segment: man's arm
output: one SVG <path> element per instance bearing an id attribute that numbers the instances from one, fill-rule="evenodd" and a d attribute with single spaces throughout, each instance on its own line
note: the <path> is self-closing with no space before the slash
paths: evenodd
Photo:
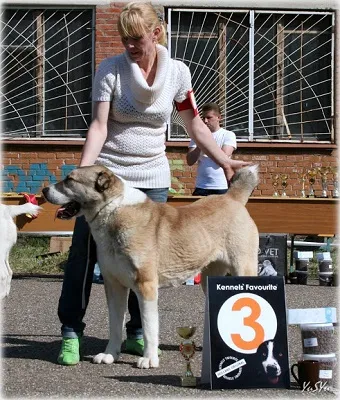
<path id="1" fill-rule="evenodd" d="M 186 156 L 187 164 L 190 166 L 194 165 L 200 157 L 201 151 L 199 147 L 194 147 L 196 148 L 189 148 Z"/>
<path id="2" fill-rule="evenodd" d="M 194 115 L 194 111 L 189 109 L 180 111 L 179 113 L 185 125 L 187 131 L 190 137 L 193 138 L 199 148 L 201 148 L 204 153 L 220 166 L 222 167 L 228 181 L 230 181 L 235 172 L 235 170 L 251 164 L 252 163 L 239 160 L 231 160 L 217 144 L 213 137 L 213 136 L 209 129 L 202 120 L 199 115 Z"/>
<path id="3" fill-rule="evenodd" d="M 233 151 L 234 153 L 235 148 L 233 146 L 227 145 L 223 145 L 222 148 L 222 152 L 223 150 L 225 154 L 230 158 L 231 158 Z"/>

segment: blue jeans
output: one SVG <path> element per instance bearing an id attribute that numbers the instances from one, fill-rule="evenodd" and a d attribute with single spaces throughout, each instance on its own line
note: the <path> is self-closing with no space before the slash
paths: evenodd
<path id="1" fill-rule="evenodd" d="M 227 189 L 208 189 L 198 188 L 196 187 L 193 193 L 193 195 L 197 196 L 201 196 L 216 195 L 214 194 L 219 195 L 224 194 L 229 190 Z"/>
<path id="2" fill-rule="evenodd" d="M 96 250 L 96 246 L 85 218 L 82 216 L 76 219 L 69 256 L 65 267 L 63 284 L 58 309 L 58 315 L 62 326 L 61 330 L 64 337 L 75 338 L 84 331 L 86 325 L 83 320 L 88 304 L 92 285 L 94 266 L 97 261 Z M 140 313 L 137 296 L 131 289 L 128 301 L 128 308 L 131 319 L 126 325 L 127 333 L 127 337 L 139 339 L 143 337 L 142 327 Z M 152 201 L 165 203 L 167 200 L 168 188 L 161 188 L 157 189 L 141 189 Z"/>

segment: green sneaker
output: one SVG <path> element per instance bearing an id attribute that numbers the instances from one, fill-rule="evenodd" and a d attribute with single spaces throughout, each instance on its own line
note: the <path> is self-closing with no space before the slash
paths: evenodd
<path id="1" fill-rule="evenodd" d="M 144 348 L 144 340 L 142 339 L 126 339 L 125 344 L 125 351 L 126 353 L 136 355 L 143 356 Z M 158 351 L 158 355 L 160 356 L 162 352 L 159 348 Z"/>
<path id="2" fill-rule="evenodd" d="M 63 337 L 62 340 L 62 344 L 60 352 L 57 360 L 58 364 L 65 365 L 75 365 L 79 363 L 80 359 L 81 347 L 81 343 L 82 337 L 74 338 L 69 338 Z"/>

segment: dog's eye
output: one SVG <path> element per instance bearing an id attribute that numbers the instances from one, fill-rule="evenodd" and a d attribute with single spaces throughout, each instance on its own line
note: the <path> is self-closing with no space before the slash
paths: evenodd
<path id="1" fill-rule="evenodd" d="M 279 353 L 279 357 L 282 357 L 284 355 L 281 353 Z"/>

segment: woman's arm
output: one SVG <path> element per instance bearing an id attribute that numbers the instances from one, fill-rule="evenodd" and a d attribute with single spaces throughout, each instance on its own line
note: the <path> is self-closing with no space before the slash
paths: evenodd
<path id="1" fill-rule="evenodd" d="M 186 156 L 187 164 L 190 166 L 194 165 L 200 157 L 201 151 L 199 147 L 192 147 L 194 148 L 189 148 Z M 222 151 L 230 158 L 231 157 L 234 150 L 234 147 L 229 145 L 225 145 L 222 147 Z"/>
<path id="2" fill-rule="evenodd" d="M 230 181 L 235 172 L 235 170 L 251 164 L 251 162 L 247 162 L 230 159 L 228 155 L 219 147 L 214 139 L 212 134 L 209 129 L 202 120 L 199 115 L 194 116 L 193 110 L 187 109 L 189 110 L 178 111 L 185 125 L 187 131 L 190 137 L 193 138 L 199 148 L 224 170 L 227 180 Z"/>
<path id="3" fill-rule="evenodd" d="M 93 165 L 97 158 L 102 148 L 107 136 L 107 125 L 111 102 L 94 102 L 94 116 L 87 133 L 86 140 L 83 148 L 81 157 L 80 166 L 88 166 Z"/>

